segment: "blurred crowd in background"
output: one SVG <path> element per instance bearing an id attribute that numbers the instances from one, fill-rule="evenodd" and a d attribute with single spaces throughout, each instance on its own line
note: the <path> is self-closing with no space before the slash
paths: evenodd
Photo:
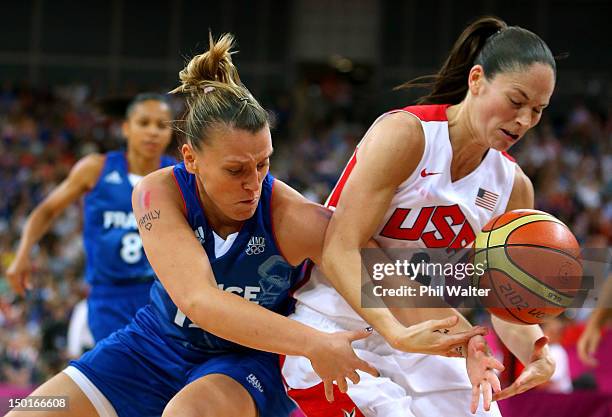
<path id="1" fill-rule="evenodd" d="M 38 384 L 62 369 L 69 358 L 66 350 L 68 321 L 74 305 L 86 295 L 87 290 L 82 281 L 84 261 L 80 231 L 81 221 L 80 206 L 71 206 L 37 247 L 32 259 L 34 270 L 31 289 L 26 301 L 18 300 L 8 287 L 3 274 L 11 260 L 27 215 L 68 173 L 75 161 L 86 154 L 118 148 L 122 145 L 119 114 L 109 115 L 93 92 L 85 84 L 48 90 L 6 84 L 0 91 L 0 382 L 23 387 Z M 572 107 L 551 109 L 557 117 L 544 116 L 540 125 L 527 135 L 511 152 L 534 184 L 536 195 L 536 208 L 549 212 L 567 223 L 584 247 L 608 247 L 612 241 L 612 121 L 609 110 L 577 97 Z M 275 128 L 273 135 L 275 154 L 271 169 L 273 174 L 289 183 L 314 201 L 324 202 L 354 148 L 375 116 L 364 117 L 355 103 L 351 85 L 340 83 L 331 86 L 318 83 L 307 83 L 294 91 L 279 93 L 261 104 L 270 109 Z M 585 317 L 564 317 L 560 331 Z M 172 98 L 175 111 L 180 115 L 182 103 L 181 98 Z M 558 339 L 575 343 L 575 338 Z M 176 142 L 169 151 L 176 152 Z"/>

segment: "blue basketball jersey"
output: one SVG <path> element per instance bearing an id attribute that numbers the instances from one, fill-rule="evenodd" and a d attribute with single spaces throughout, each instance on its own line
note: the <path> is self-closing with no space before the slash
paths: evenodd
<path id="1" fill-rule="evenodd" d="M 232 292 L 279 314 L 288 315 L 292 306 L 288 291 L 301 279 L 300 267 L 292 267 L 284 258 L 276 245 L 272 227 L 271 200 L 274 179 L 269 173 L 264 180 L 260 200 L 254 215 L 244 223 L 232 245 L 227 252 L 217 258 L 215 254 L 215 243 L 213 231 L 208 224 L 200 202 L 195 176 L 187 172 L 183 163 L 179 163 L 172 169 L 186 206 L 187 220 L 208 256 L 219 289 Z M 183 347 L 192 350 L 211 353 L 241 350 L 245 348 L 202 330 L 185 316 L 172 301 L 160 282 L 156 279 L 151 291 L 152 310 L 158 317 L 159 332 L 168 339 L 178 340 Z"/>
<path id="2" fill-rule="evenodd" d="M 147 277 L 153 277 L 154 273 L 145 256 L 132 208 L 131 198 L 133 189 L 128 177 L 127 160 L 124 151 L 107 152 L 103 170 L 96 185 L 84 198 L 84 211 L 83 238 L 87 258 L 85 280 L 91 284 L 120 284 Z M 172 157 L 162 156 L 160 168 L 172 165 L 176 162 Z"/>

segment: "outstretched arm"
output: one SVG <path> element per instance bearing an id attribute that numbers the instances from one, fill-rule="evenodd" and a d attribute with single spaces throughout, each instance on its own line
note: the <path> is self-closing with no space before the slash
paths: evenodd
<path id="1" fill-rule="evenodd" d="M 104 155 L 94 154 L 83 158 L 73 167 L 68 177 L 64 180 L 32 211 L 25 224 L 15 258 L 7 270 L 7 277 L 12 288 L 17 294 L 24 295 L 26 289 L 30 288 L 29 279 L 31 269 L 29 259 L 32 248 L 47 232 L 53 223 L 66 207 L 78 199 L 92 188 L 96 183 L 104 164 Z"/>
<path id="2" fill-rule="evenodd" d="M 612 308 L 609 307 L 612 305 L 612 277 L 608 277 L 603 287 L 601 296 L 598 303 L 598 307 L 593 310 L 585 328 L 578 342 L 578 353 L 581 360 L 586 364 L 595 367 L 598 363 L 594 356 L 601 340 L 601 332 L 606 323 L 612 319 Z"/>

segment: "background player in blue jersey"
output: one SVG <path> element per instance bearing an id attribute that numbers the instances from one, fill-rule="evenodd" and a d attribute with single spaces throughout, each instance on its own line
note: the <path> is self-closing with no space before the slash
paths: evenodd
<path id="1" fill-rule="evenodd" d="M 159 168 L 173 164 L 174 159 L 162 155 L 171 140 L 171 111 L 166 98 L 161 94 L 146 93 L 136 96 L 128 106 L 122 130 L 127 142 L 127 150 L 85 156 L 72 169 L 68 177 L 35 208 L 26 222 L 15 259 L 6 272 L 13 291 L 23 296 L 29 285 L 31 250 L 68 206 L 84 196 L 83 239 L 87 257 L 86 270 L 86 280 L 92 288 L 88 298 L 88 323 L 94 339 L 98 341 L 127 324 L 138 309 L 147 303 L 154 273 L 145 256 L 131 205 L 132 186 L 143 176 Z"/>
<path id="2" fill-rule="evenodd" d="M 195 57 L 181 73 L 182 86 L 176 90 L 190 95 L 184 130 L 188 139 L 181 149 L 185 162 L 156 172 L 141 181 L 134 191 L 133 204 L 143 243 L 158 278 L 151 291 L 151 303 L 139 311 L 130 325 L 114 333 L 69 367 L 36 390 L 33 395 L 67 395 L 70 399 L 70 411 L 35 413 L 39 416 L 120 416 L 124 417 L 167 416 L 288 416 L 294 405 L 286 395 L 281 380 L 277 353 L 306 356 L 331 393 L 333 380 L 346 389 L 346 378 L 358 383 L 357 369 L 376 375 L 377 371 L 356 356 L 350 342 L 369 336 L 369 330 L 363 329 L 334 333 L 321 332 L 285 317 L 290 311 L 289 292 L 301 275 L 299 266 L 307 258 L 319 262 L 329 210 L 310 202 L 268 173 L 272 147 L 267 113 L 240 82 L 237 71 L 231 60 L 232 37 L 226 34 L 205 53 Z M 479 331 L 473 329 L 464 336 L 468 339 Z M 9 413 L 9 416 L 23 416 L 27 413 Z"/>

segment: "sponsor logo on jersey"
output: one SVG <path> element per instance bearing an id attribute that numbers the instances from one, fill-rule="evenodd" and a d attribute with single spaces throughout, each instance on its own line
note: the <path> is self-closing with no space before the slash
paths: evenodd
<path id="1" fill-rule="evenodd" d="M 104 177 L 104 182 L 112 184 L 122 184 L 123 181 L 119 172 L 115 170 L 111 172 Z"/>
<path id="2" fill-rule="evenodd" d="M 356 411 L 354 407 L 351 412 L 345 411 L 347 410 L 342 409 L 343 415 L 343 417 L 355 417 L 356 415 Z"/>
<path id="3" fill-rule="evenodd" d="M 255 375 L 251 373 L 246 378 L 247 382 L 249 382 L 254 388 L 263 393 L 265 391 L 264 390 L 260 382 Z"/>
<path id="4" fill-rule="evenodd" d="M 103 211 L 103 225 L 104 229 L 116 228 L 128 230 L 132 230 L 137 229 L 137 223 L 133 212 L 115 211 Z"/>
<path id="5" fill-rule="evenodd" d="M 420 172 L 421 177 L 425 178 L 426 177 L 428 176 L 442 174 L 439 172 L 427 172 L 425 168 Z"/>
<path id="6" fill-rule="evenodd" d="M 265 238 L 263 237 L 258 237 L 252 236 L 254 237 L 251 237 L 248 243 L 247 247 L 245 251 L 247 255 L 257 255 L 263 253 L 265 249 Z"/>
<path id="7" fill-rule="evenodd" d="M 200 226 L 196 229 L 198 230 L 194 230 L 196 238 L 197 238 L 201 245 L 202 243 L 202 246 L 205 242 L 205 238 L 204 231 L 202 226 Z"/>

